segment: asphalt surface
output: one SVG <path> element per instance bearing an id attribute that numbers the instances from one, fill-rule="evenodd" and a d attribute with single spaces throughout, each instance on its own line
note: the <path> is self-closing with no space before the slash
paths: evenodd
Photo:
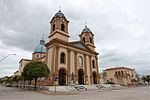
<path id="1" fill-rule="evenodd" d="M 117 90 L 106 91 L 100 92 L 101 91 L 91 92 L 83 93 L 76 95 L 52 95 L 44 94 L 32 91 L 33 90 L 28 90 L 12 87 L 5 87 L 1 85 L 0 86 L 0 100 L 150 100 L 150 86 L 146 86 L 140 87 L 129 88 Z"/>

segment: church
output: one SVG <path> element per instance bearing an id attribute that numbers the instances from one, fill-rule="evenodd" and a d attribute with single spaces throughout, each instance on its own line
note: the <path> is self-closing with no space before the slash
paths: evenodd
<path id="1" fill-rule="evenodd" d="M 16 75 L 21 75 L 21 73 L 26 64 L 30 62 L 30 61 L 34 61 L 38 60 L 43 62 L 46 63 L 50 71 L 50 74 L 48 78 L 43 78 L 39 80 L 39 84 L 44 85 L 48 85 L 52 86 L 55 85 L 60 86 L 64 85 L 68 86 L 72 84 L 77 85 L 81 85 L 98 84 L 100 83 L 98 65 L 98 54 L 95 50 L 94 39 L 94 35 L 90 29 L 86 26 L 83 29 L 80 35 L 79 34 L 80 40 L 78 41 L 69 42 L 69 39 L 70 35 L 68 32 L 68 26 L 69 22 L 60 9 L 54 16 L 51 20 L 50 23 L 51 27 L 49 37 L 48 35 L 49 40 L 46 44 L 43 38 L 40 40 L 40 44 L 36 47 L 32 55 L 32 59 L 21 59 L 19 63 L 19 70 L 14 73 Z"/>

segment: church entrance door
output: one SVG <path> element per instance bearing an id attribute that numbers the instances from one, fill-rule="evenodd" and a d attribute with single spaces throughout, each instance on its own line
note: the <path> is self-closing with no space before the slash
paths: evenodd
<path id="1" fill-rule="evenodd" d="M 66 70 L 64 69 L 60 69 L 59 72 L 59 85 L 66 85 Z"/>
<path id="2" fill-rule="evenodd" d="M 97 84 L 97 77 L 96 72 L 93 72 L 93 83 L 96 84 Z"/>
<path id="3" fill-rule="evenodd" d="M 84 83 L 84 74 L 82 69 L 78 70 L 78 83 L 81 85 L 85 84 Z"/>

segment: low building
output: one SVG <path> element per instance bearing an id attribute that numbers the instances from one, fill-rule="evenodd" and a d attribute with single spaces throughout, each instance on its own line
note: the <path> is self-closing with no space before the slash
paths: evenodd
<path id="1" fill-rule="evenodd" d="M 136 73 L 135 69 L 133 69 L 125 67 L 120 67 L 118 66 L 114 68 L 111 68 L 104 70 L 106 73 L 107 78 L 106 76 L 106 82 L 109 83 L 113 83 L 123 85 L 132 85 L 136 82 L 134 81 L 137 80 Z"/>
<path id="2" fill-rule="evenodd" d="M 100 83 L 102 84 L 106 84 L 108 82 L 106 81 L 107 75 L 105 70 L 104 69 L 102 73 L 100 73 Z"/>

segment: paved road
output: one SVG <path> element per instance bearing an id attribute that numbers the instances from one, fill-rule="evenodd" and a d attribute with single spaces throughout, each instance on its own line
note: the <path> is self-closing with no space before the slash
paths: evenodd
<path id="1" fill-rule="evenodd" d="M 0 100 L 150 100 L 150 86 L 148 86 L 132 88 L 117 90 L 108 91 L 100 92 L 97 91 L 97 92 L 82 93 L 78 95 L 51 95 L 43 94 L 31 91 L 32 90 L 27 90 L 11 87 L 4 87 L 0 85 Z"/>

